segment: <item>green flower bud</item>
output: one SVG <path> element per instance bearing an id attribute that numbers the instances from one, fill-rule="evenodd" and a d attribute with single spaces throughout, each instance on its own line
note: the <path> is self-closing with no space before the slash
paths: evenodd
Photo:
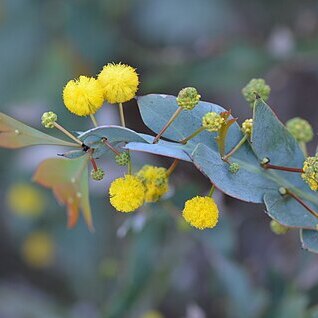
<path id="1" fill-rule="evenodd" d="M 97 181 L 101 181 L 104 177 L 105 173 L 104 172 L 101 168 L 96 169 L 98 170 L 92 170 L 91 172 L 91 176 L 93 180 Z"/>
<path id="2" fill-rule="evenodd" d="M 256 99 L 256 94 L 260 96 L 264 101 L 267 101 L 269 97 L 271 89 L 266 83 L 265 80 L 260 78 L 261 79 L 253 79 L 242 89 L 242 93 L 246 101 L 250 103 L 250 104 L 252 108 Z"/>
<path id="3" fill-rule="evenodd" d="M 57 120 L 57 116 L 54 112 L 50 111 L 43 113 L 43 114 L 41 118 L 42 125 L 46 128 L 54 128 L 54 124 Z"/>
<path id="4" fill-rule="evenodd" d="M 272 232 L 278 235 L 286 234 L 289 230 L 289 228 L 285 226 L 281 225 L 281 224 L 274 220 L 271 220 L 270 225 L 270 229 L 271 227 Z"/>
<path id="5" fill-rule="evenodd" d="M 318 189 L 318 156 L 317 153 L 315 157 L 308 157 L 304 162 L 303 169 L 304 173 L 300 174 L 303 179 L 309 186 L 313 191 L 317 191 Z"/>
<path id="6" fill-rule="evenodd" d="M 225 121 L 223 117 L 219 116 L 221 115 L 215 112 L 210 112 L 206 114 L 205 114 L 202 119 L 202 126 L 207 130 L 211 132 L 215 132 L 219 130 L 221 128 Z"/>
<path id="7" fill-rule="evenodd" d="M 201 97 L 198 93 L 196 89 L 193 87 L 189 87 L 182 89 L 179 93 L 177 98 L 177 102 L 178 106 L 186 110 L 192 110 L 198 103 Z"/>
<path id="8" fill-rule="evenodd" d="M 246 135 L 250 136 L 252 134 L 253 124 L 253 119 L 246 119 L 242 124 L 242 132 Z"/>
<path id="9" fill-rule="evenodd" d="M 130 160 L 130 154 L 127 152 L 124 152 L 120 153 L 121 154 L 115 156 L 115 160 L 118 165 L 120 166 L 124 166 L 128 165 L 128 164 Z"/>
<path id="10" fill-rule="evenodd" d="M 286 122 L 286 127 L 287 129 L 295 139 L 299 142 L 304 142 L 306 143 L 312 140 L 314 135 L 313 130 L 311 126 L 308 121 L 298 117 L 294 117 L 296 118 L 291 119 Z"/>
<path id="11" fill-rule="evenodd" d="M 240 169 L 240 165 L 237 163 L 231 163 L 229 166 L 229 172 L 233 174 L 236 174 Z"/>

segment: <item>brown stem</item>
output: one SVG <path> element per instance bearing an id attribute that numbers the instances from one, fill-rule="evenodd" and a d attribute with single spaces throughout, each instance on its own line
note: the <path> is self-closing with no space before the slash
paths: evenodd
<path id="1" fill-rule="evenodd" d="M 304 170 L 301 168 L 297 168 L 289 167 L 274 165 L 267 163 L 265 164 L 261 164 L 264 169 L 269 169 L 285 171 L 292 172 L 300 173 L 304 173 Z"/>
<path id="2" fill-rule="evenodd" d="M 102 137 L 102 142 L 113 151 L 116 155 L 120 155 L 120 152 L 108 142 L 106 137 L 104 137 L 103 139 Z"/>
<path id="3" fill-rule="evenodd" d="M 314 216 L 317 218 L 318 218 L 318 213 L 315 211 L 310 207 L 295 194 L 289 190 L 287 188 L 286 191 L 287 191 L 286 193 L 296 200 L 299 203 L 306 209 Z"/>
<path id="4" fill-rule="evenodd" d="M 92 164 L 94 170 L 97 171 L 98 169 L 98 167 L 94 158 L 90 158 L 90 160 Z"/>
<path id="5" fill-rule="evenodd" d="M 154 139 L 153 144 L 157 143 L 158 142 L 160 138 L 163 134 L 165 132 L 175 119 L 176 119 L 183 109 L 184 108 L 179 107 L 178 108 L 161 130 Z"/>
<path id="6" fill-rule="evenodd" d="M 169 177 L 175 169 L 178 164 L 180 161 L 180 159 L 175 159 L 171 165 L 168 169 L 166 173 L 167 177 Z"/>

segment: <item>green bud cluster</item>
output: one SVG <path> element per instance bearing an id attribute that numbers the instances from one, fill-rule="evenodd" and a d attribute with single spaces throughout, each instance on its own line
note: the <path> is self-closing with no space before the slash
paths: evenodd
<path id="1" fill-rule="evenodd" d="M 299 142 L 304 142 L 306 143 L 312 140 L 314 135 L 313 130 L 311 126 L 308 121 L 298 117 L 294 117 L 296 118 L 291 119 L 286 122 L 286 127 L 287 129 L 295 139 Z"/>
<path id="2" fill-rule="evenodd" d="M 183 88 L 179 93 L 177 97 L 177 102 L 178 106 L 186 110 L 192 110 L 198 103 L 201 97 L 200 95 L 194 87 L 186 87 L 188 88 Z"/>
<path id="3" fill-rule="evenodd" d="M 237 163 L 231 163 L 229 166 L 229 172 L 233 174 L 236 174 L 240 169 L 240 165 Z"/>
<path id="4" fill-rule="evenodd" d="M 42 118 L 41 116 L 41 121 L 42 125 L 46 128 L 54 128 L 54 124 L 57 120 L 57 116 L 54 112 L 51 111 L 43 113 Z"/>
<path id="5" fill-rule="evenodd" d="M 100 181 L 104 178 L 105 172 L 100 168 L 96 169 L 98 170 L 93 170 L 91 171 L 91 175 L 92 179 L 96 181 Z"/>
<path id="6" fill-rule="evenodd" d="M 269 97 L 271 89 L 269 85 L 267 85 L 264 79 L 258 78 L 260 79 L 253 79 L 242 89 L 242 93 L 247 102 L 250 103 L 251 107 L 253 107 L 255 101 L 258 94 L 264 101 L 267 101 Z"/>
<path id="7" fill-rule="evenodd" d="M 128 164 L 130 160 L 130 154 L 127 152 L 124 152 L 120 153 L 121 154 L 115 156 L 115 160 L 118 165 L 120 166 L 124 166 L 128 165 Z"/>

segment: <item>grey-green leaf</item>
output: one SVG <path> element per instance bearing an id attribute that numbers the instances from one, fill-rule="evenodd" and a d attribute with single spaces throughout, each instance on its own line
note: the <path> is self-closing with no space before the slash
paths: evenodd
<path id="1" fill-rule="evenodd" d="M 318 224 L 318 219 L 314 216 L 306 209 L 301 205 L 293 198 L 287 195 L 283 196 L 277 191 L 270 191 L 264 195 L 264 201 L 267 209 L 267 213 L 274 219 L 283 225 L 290 227 L 310 229 L 315 229 Z M 318 208 L 314 205 L 309 203 L 313 208 Z"/>
<path id="2" fill-rule="evenodd" d="M 169 120 L 178 107 L 175 96 L 155 94 L 150 94 L 136 98 L 143 121 L 150 129 L 156 133 L 158 133 Z M 199 128 L 201 127 L 202 117 L 209 112 L 215 112 L 220 113 L 226 111 L 225 109 L 215 104 L 201 101 L 193 110 L 189 111 L 183 110 L 180 114 L 163 135 L 166 138 L 175 141 L 179 141 L 187 137 Z M 212 148 L 217 149 L 217 145 L 214 139 L 216 137 L 216 133 L 204 131 L 187 143 L 195 145 L 199 143 L 205 144 Z M 238 125 L 234 124 L 229 129 L 227 145 L 227 152 L 238 143 L 242 136 Z"/>
<path id="3" fill-rule="evenodd" d="M 314 253 L 318 253 L 318 231 L 316 230 L 305 230 L 305 229 L 300 231 L 300 235 L 302 244 L 302 246 L 304 249 Z"/>
<path id="4" fill-rule="evenodd" d="M 241 169 L 235 174 L 229 173 L 229 164 L 222 160 L 219 153 L 203 144 L 199 144 L 194 151 L 191 156 L 196 167 L 211 180 L 212 183 L 223 192 L 231 196 L 248 202 L 263 203 L 263 197 L 266 192 L 271 189 L 276 189 L 277 185 L 271 180 L 265 177 L 263 173 L 263 169 L 259 166 L 258 161 L 248 145 L 246 144 L 237 151 L 230 161 L 240 164 Z"/>

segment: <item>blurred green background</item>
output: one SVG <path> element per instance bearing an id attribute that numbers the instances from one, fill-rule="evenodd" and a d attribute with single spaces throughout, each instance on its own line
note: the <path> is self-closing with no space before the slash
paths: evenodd
<path id="1" fill-rule="evenodd" d="M 105 318 L 183 318 L 238 317 L 309 318 L 318 317 L 318 257 L 301 250 L 296 230 L 278 238 L 269 230 L 269 218 L 263 213 L 264 206 L 238 202 L 217 192 L 215 196 L 221 213 L 220 224 L 213 230 L 202 232 L 188 228 L 179 216 L 185 199 L 208 190 L 208 181 L 189 164 L 181 164 L 172 177 L 170 195 L 159 204 L 146 206 L 133 215 L 122 215 L 109 206 L 106 193 L 109 182 L 124 173 L 110 158 L 102 161 L 107 177 L 101 184 L 91 183 L 91 197 L 96 234 L 89 233 L 82 221 L 74 230 L 67 230 L 65 211 L 54 200 L 50 192 L 29 182 L 35 167 L 42 159 L 55 156 L 62 149 L 51 147 L 36 147 L 13 152 L 1 149 L 0 220 L 0 318 L 7 318 Z M 283 121 L 298 115 L 310 120 L 317 132 L 318 102 L 318 2 L 293 0 L 90 0 L 1 0 L 0 5 L 0 110 L 41 130 L 40 118 L 43 111 L 52 110 L 58 113 L 59 122 L 71 130 L 83 130 L 90 127 L 89 120 L 75 117 L 64 108 L 61 97 L 62 90 L 67 81 L 82 74 L 94 76 L 108 62 L 123 62 L 136 67 L 141 79 L 139 94 L 156 93 L 170 93 L 175 95 L 185 86 L 196 86 L 204 99 L 231 109 L 241 122 L 252 114 L 239 91 L 253 77 L 264 77 L 273 90 L 269 103 Z M 139 131 L 147 131 L 140 119 L 136 105 L 133 100 L 125 107 L 128 126 Z M 105 123 L 118 123 L 117 108 L 107 105 L 97 114 L 98 121 Z M 137 167 L 149 162 L 167 166 L 172 162 L 161 158 L 135 154 L 134 161 Z M 316 141 L 309 145 L 313 153 Z"/>

